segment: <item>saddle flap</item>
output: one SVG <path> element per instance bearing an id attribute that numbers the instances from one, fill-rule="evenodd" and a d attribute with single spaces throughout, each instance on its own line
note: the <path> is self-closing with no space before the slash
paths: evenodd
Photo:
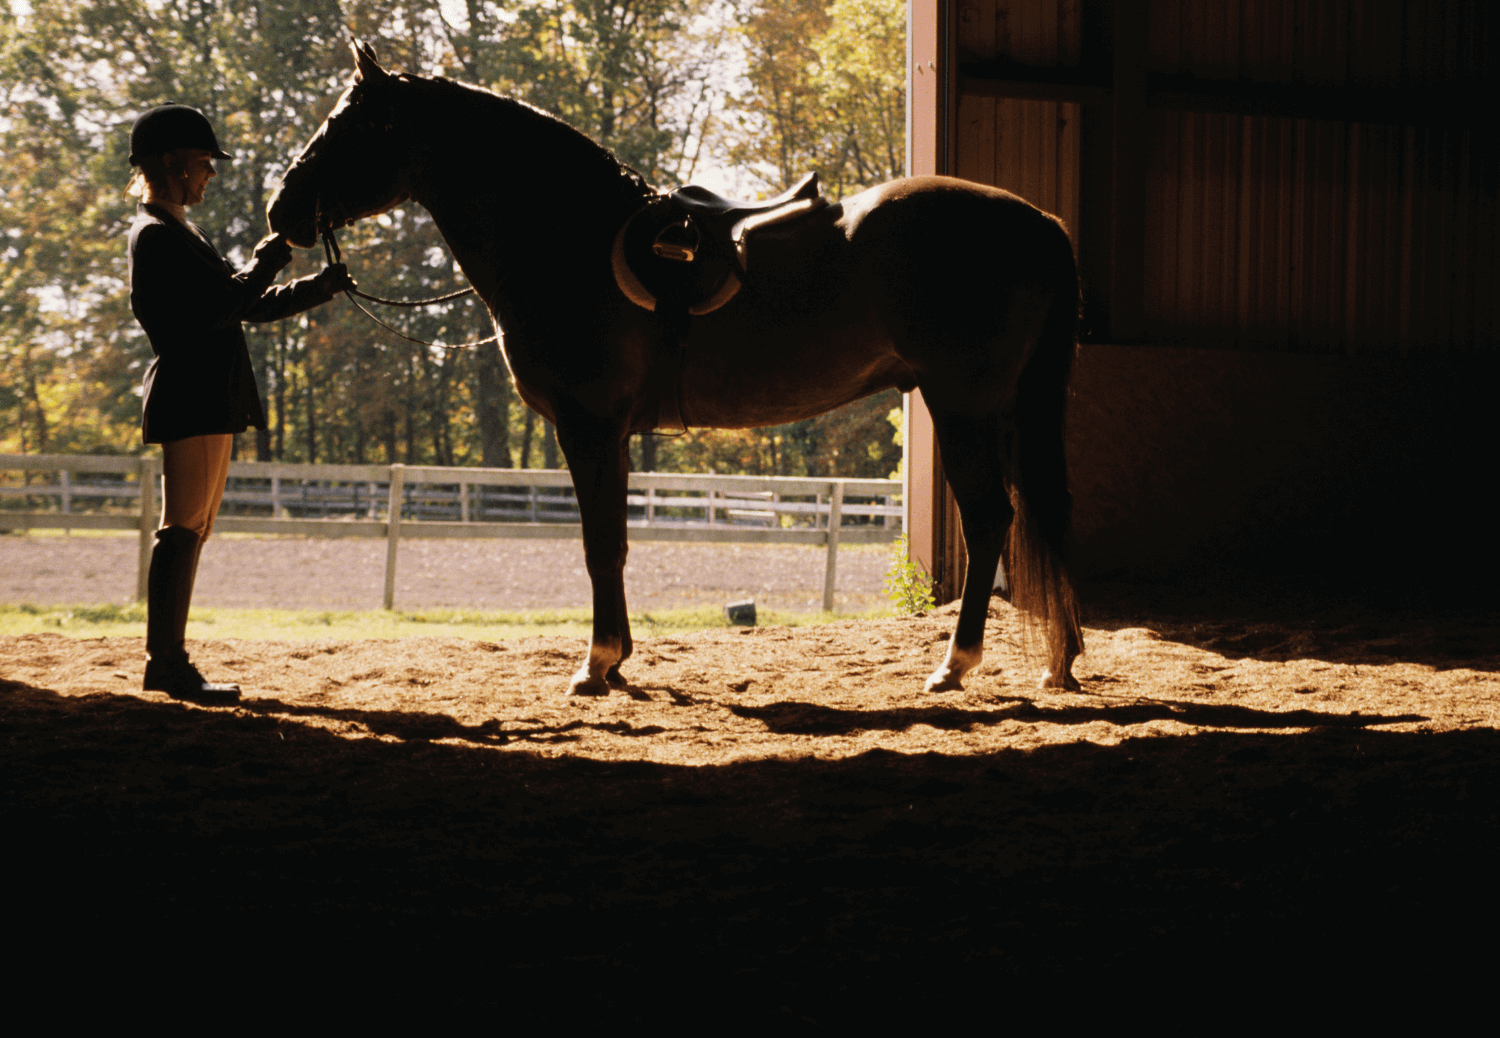
<path id="1" fill-rule="evenodd" d="M 701 233 L 665 195 L 650 201 L 624 224 L 617 234 L 612 253 L 612 266 L 618 286 L 630 300 L 648 310 L 673 309 L 703 314 L 724 304 L 740 287 L 732 258 L 701 246 Z"/>
<path id="2" fill-rule="evenodd" d="M 757 230 L 792 221 L 826 205 L 826 199 L 819 197 L 798 200 L 770 211 L 754 213 L 740 219 L 732 227 L 730 236 L 741 270 L 748 271 L 747 241 L 750 234 Z"/>

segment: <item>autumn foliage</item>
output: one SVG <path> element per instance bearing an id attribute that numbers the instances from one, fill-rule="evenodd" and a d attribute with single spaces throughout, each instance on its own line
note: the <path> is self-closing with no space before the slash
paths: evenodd
<path id="1" fill-rule="evenodd" d="M 330 109 L 349 77 L 348 35 L 372 40 L 389 67 L 461 79 L 527 99 L 589 133 L 663 188 L 687 182 L 713 164 L 742 166 L 741 183 L 770 190 L 803 169 L 818 168 L 835 196 L 901 172 L 904 7 L 889 0 L 759 3 L 742 0 L 260 0 L 204 0 L 190 4 L 144 0 L 52 0 L 0 9 L 0 452 L 138 453 L 140 380 L 152 354 L 129 310 L 124 240 L 135 203 L 125 197 L 129 125 L 141 110 L 167 100 L 191 103 L 207 112 L 236 161 L 221 163 L 205 203 L 189 213 L 233 260 L 243 259 L 265 230 L 263 207 L 269 189 Z M 380 331 L 343 303 L 274 324 L 246 326 L 271 428 L 239 438 L 239 456 L 294 461 L 406 462 L 531 467 L 563 464 L 549 426 L 516 398 L 499 348 L 449 351 L 416 347 Z M 664 470 L 886 476 L 900 457 L 885 415 L 895 403 L 891 392 L 820 418 L 774 429 L 702 432 L 635 446 L 636 462 Z M 351 228 L 342 236 L 352 270 L 368 291 L 391 297 L 429 297 L 463 284 L 426 212 L 413 205 Z M 471 300 L 392 317 L 412 336 L 450 344 L 490 334 L 489 317 Z M 316 271 L 322 257 L 303 252 L 287 276 Z"/>

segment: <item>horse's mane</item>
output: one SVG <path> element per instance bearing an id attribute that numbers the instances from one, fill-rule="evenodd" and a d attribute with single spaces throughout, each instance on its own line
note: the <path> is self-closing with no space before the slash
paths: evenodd
<path id="1" fill-rule="evenodd" d="M 640 172 L 622 162 L 608 149 L 561 119 L 530 103 L 476 86 L 441 77 L 426 77 L 404 74 L 399 77 L 402 81 L 422 85 L 432 90 L 440 110 L 453 111 L 474 128 L 482 128 L 489 124 L 503 124 L 510 136 L 510 142 L 523 149 L 533 145 L 547 157 L 549 168 L 618 179 L 622 195 L 636 197 L 654 194 L 655 189 Z M 514 135 L 519 127 L 525 139 L 516 140 Z"/>

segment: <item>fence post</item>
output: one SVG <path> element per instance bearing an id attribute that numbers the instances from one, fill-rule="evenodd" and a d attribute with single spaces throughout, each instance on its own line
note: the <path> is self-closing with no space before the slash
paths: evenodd
<path id="1" fill-rule="evenodd" d="M 837 553 L 841 524 L 841 512 L 844 494 L 844 481 L 835 481 L 832 485 L 828 523 L 827 544 L 827 555 L 823 602 L 823 611 L 832 612 L 834 605 L 834 592 L 836 579 Z"/>
<path id="2" fill-rule="evenodd" d="M 459 491 L 460 517 L 460 522 L 466 523 L 470 521 L 469 514 L 469 484 L 462 482 L 458 483 Z"/>
<path id="3" fill-rule="evenodd" d="M 654 526 L 655 512 L 655 491 L 653 486 L 648 485 L 646 489 L 646 501 L 645 510 L 646 522 L 648 526 Z"/>
<path id="4" fill-rule="evenodd" d="M 390 465 L 390 478 L 387 531 L 387 552 L 383 603 L 386 610 L 393 610 L 397 560 L 403 500 L 404 466 L 401 462 Z"/>
<path id="5" fill-rule="evenodd" d="M 145 601 L 148 596 L 148 580 L 155 528 L 155 491 L 159 466 L 157 459 L 143 456 L 138 461 L 139 507 L 137 601 Z"/>
<path id="6" fill-rule="evenodd" d="M 68 515 L 71 511 L 71 485 L 70 472 L 64 468 L 59 474 L 59 479 L 61 491 L 61 514 Z M 71 527 L 65 527 L 70 533 Z"/>

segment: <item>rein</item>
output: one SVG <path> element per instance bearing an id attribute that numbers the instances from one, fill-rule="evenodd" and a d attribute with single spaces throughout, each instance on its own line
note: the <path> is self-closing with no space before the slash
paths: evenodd
<path id="1" fill-rule="evenodd" d="M 463 349 L 498 341 L 498 334 L 472 342 L 450 345 L 435 343 L 411 337 L 381 320 L 364 307 L 355 297 L 359 297 L 374 303 L 399 307 L 420 307 L 451 301 L 475 293 L 473 286 L 444 295 L 422 300 L 392 300 L 370 295 L 356 289 L 345 289 L 344 293 L 352 304 L 375 323 L 408 342 L 425 346 L 447 349 Z M 331 266 L 342 262 L 341 251 L 331 226 L 322 230 L 322 241 L 327 262 Z"/>

